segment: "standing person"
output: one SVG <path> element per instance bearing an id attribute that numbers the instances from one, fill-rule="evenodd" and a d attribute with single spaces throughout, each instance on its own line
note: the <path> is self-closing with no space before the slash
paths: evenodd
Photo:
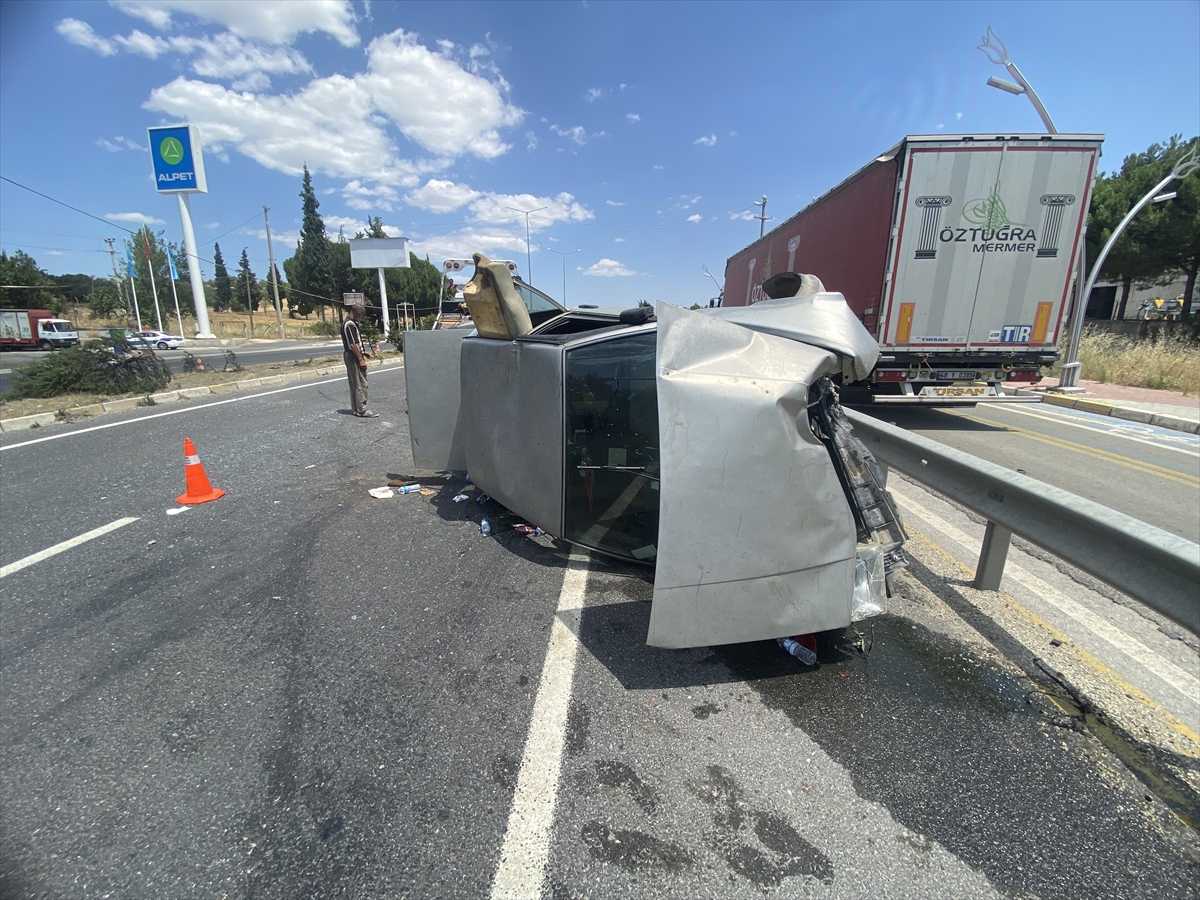
<path id="1" fill-rule="evenodd" d="M 376 413 L 366 408 L 368 392 L 367 373 L 367 361 L 371 356 L 363 343 L 358 323 L 363 317 L 365 310 L 363 305 L 354 305 L 349 307 L 349 314 L 342 327 L 343 354 L 348 376 L 353 414 L 358 417 L 369 418 L 377 417 Z"/>

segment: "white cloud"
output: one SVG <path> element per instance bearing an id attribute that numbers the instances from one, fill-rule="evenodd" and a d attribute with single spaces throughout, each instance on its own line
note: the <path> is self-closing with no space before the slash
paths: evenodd
<path id="1" fill-rule="evenodd" d="M 373 40 L 368 48 L 368 74 L 355 77 L 370 94 L 375 107 L 390 118 L 408 138 L 433 153 L 455 156 L 465 151 L 489 160 L 506 152 L 511 147 L 501 141 L 497 128 L 519 125 L 526 112 L 506 101 L 502 86 L 463 69 L 456 63 L 430 51 L 417 41 L 416 35 L 398 30 Z"/>
<path id="2" fill-rule="evenodd" d="M 415 188 L 421 175 L 445 170 L 453 157 L 466 152 L 489 159 L 510 149 L 500 140 L 498 128 L 519 123 L 525 112 L 507 102 L 497 85 L 422 47 L 413 36 L 399 31 L 376 39 L 368 48 L 368 72 L 353 76 L 335 75 L 313 80 L 293 94 L 260 95 L 243 93 L 212 83 L 181 77 L 152 91 L 144 107 L 200 126 L 206 145 L 218 153 L 230 145 L 266 167 L 295 175 L 306 161 L 311 170 L 341 177 Z M 438 157 L 417 161 L 402 158 L 387 128 L 390 122 L 415 143 Z M 255 59 L 286 71 L 305 61 L 281 49 L 275 55 L 259 56 Z"/>
<path id="3" fill-rule="evenodd" d="M 465 184 L 458 184 L 448 180 L 430 179 L 425 185 L 405 195 L 405 201 L 414 206 L 439 214 L 451 212 L 482 196 L 481 192 L 477 191 Z"/>
<path id="4" fill-rule="evenodd" d="M 103 56 L 115 56 L 119 51 L 113 42 L 98 35 L 88 23 L 72 18 L 67 18 L 58 22 L 55 28 L 56 32 L 70 43 L 93 50 Z"/>
<path id="5" fill-rule="evenodd" d="M 220 25 L 241 37 L 278 45 L 290 45 L 300 33 L 324 32 L 346 47 L 355 47 L 361 42 L 354 27 L 355 15 L 350 0 L 309 0 L 303 3 L 296 3 L 289 0 L 257 0 L 251 3 L 240 0 L 116 0 L 112 4 L 126 14 L 142 19 L 161 31 L 172 27 L 171 14 L 177 12 L 188 14 L 204 22 Z"/>
<path id="6" fill-rule="evenodd" d="M 383 210 L 390 211 L 394 208 L 393 204 L 398 201 L 398 194 L 394 189 L 386 185 L 378 185 L 374 187 L 365 186 L 357 179 L 349 182 L 344 186 L 341 193 L 347 205 L 353 209 L 366 210 Z"/>
<path id="7" fill-rule="evenodd" d="M 596 218 L 592 211 L 576 201 L 572 194 L 564 192 L 552 197 L 539 197 L 529 194 L 499 194 L 488 192 L 472 202 L 469 207 L 477 222 L 519 221 L 523 226 L 525 217 L 513 210 L 533 210 L 543 207 L 547 207 L 529 216 L 530 232 L 536 232 L 557 222 L 578 222 Z"/>
<path id="8" fill-rule="evenodd" d="M 580 145 L 586 144 L 587 140 L 587 136 L 586 129 L 580 125 L 575 126 L 569 129 L 562 129 L 556 124 L 551 126 L 550 130 L 559 136 L 566 137 Z"/>
<path id="9" fill-rule="evenodd" d="M 711 146 L 715 145 L 717 138 L 715 133 L 708 136 L 703 136 L 699 137 L 694 141 L 694 145 Z"/>
<path id="10" fill-rule="evenodd" d="M 621 207 L 627 204 L 624 202 L 610 200 L 606 200 L 606 204 L 610 206 L 617 207 Z"/>
<path id="11" fill-rule="evenodd" d="M 49 256 L 60 256 L 64 255 L 62 251 L 56 250 L 46 250 L 41 252 Z"/>
<path id="12" fill-rule="evenodd" d="M 622 243 L 626 242 L 626 239 L 622 237 L 616 237 L 618 238 L 614 238 L 614 242 L 618 243 Z"/>
<path id="13" fill-rule="evenodd" d="M 204 224 L 202 227 L 210 230 L 214 230 L 220 226 L 220 221 L 215 221 L 213 222 Z"/>
<path id="14" fill-rule="evenodd" d="M 702 221 L 703 217 L 699 214 L 693 214 L 687 218 L 687 222 L 693 222 L 693 223 Z"/>
<path id="15" fill-rule="evenodd" d="M 657 164 L 656 164 L 652 166 L 654 170 L 658 170 L 660 171 L 665 169 L 665 166 Z"/>
<path id="16" fill-rule="evenodd" d="M 592 103 L 603 95 L 603 90 L 599 88 L 590 88 L 584 96 L 585 102 Z"/>
<path id="17" fill-rule="evenodd" d="M 702 195 L 682 195 L 678 198 L 679 202 L 675 206 L 676 208 L 685 209 L 692 207 L 702 199 Z"/>
<path id="18" fill-rule="evenodd" d="M 756 220 L 756 214 L 753 209 L 746 209 L 731 213 L 729 218 L 732 220 Z"/>
<path id="19" fill-rule="evenodd" d="M 634 113 L 627 113 L 625 117 L 632 124 L 640 122 L 641 118 L 640 114 Z"/>
<path id="20" fill-rule="evenodd" d="M 236 91 L 259 93 L 269 90 L 271 86 L 271 79 L 265 74 L 261 72 L 252 72 L 243 77 L 232 82 L 231 87 Z"/>
<path id="21" fill-rule="evenodd" d="M 125 150 L 145 150 L 146 146 L 118 135 L 112 141 L 102 138 L 97 140 L 96 144 L 111 152 L 121 152 Z"/>
<path id="22" fill-rule="evenodd" d="M 963 112 L 957 112 L 956 111 L 955 116 L 956 121 L 961 120 L 963 116 Z"/>
<path id="23" fill-rule="evenodd" d="M 731 131 L 729 136 L 732 138 L 737 138 L 738 136 L 738 132 L 736 131 Z"/>
<path id="24" fill-rule="evenodd" d="M 281 47 L 268 48 L 242 39 L 232 33 L 221 33 L 212 38 L 172 37 L 169 42 L 171 48 L 183 54 L 196 54 L 191 67 L 196 74 L 207 77 L 224 79 L 245 76 L 255 73 L 296 74 L 311 73 L 313 69 L 303 55 L 293 49 Z"/>
<path id="25" fill-rule="evenodd" d="M 164 220 L 146 215 L 138 212 L 124 212 L 120 213 L 109 213 L 105 214 L 104 218 L 111 221 L 118 222 L 126 222 L 141 225 L 153 224 L 158 225 L 165 225 Z"/>
<path id="26" fill-rule="evenodd" d="M 603 258 L 583 271 L 583 275 L 601 277 L 625 277 L 639 274 L 626 267 L 618 261 L 608 258 Z"/>
<path id="27" fill-rule="evenodd" d="M 526 149 L 531 151 L 537 148 L 538 144 L 538 140 L 536 134 L 532 130 L 525 133 L 526 145 Z"/>
<path id="28" fill-rule="evenodd" d="M 169 49 L 169 45 L 167 41 L 159 37 L 149 35 L 136 29 L 127 36 L 114 35 L 112 40 L 124 47 L 129 52 L 144 56 L 152 60 L 157 58 Z"/>
<path id="29" fill-rule="evenodd" d="M 425 236 L 413 239 L 410 245 L 411 251 L 421 257 L 428 255 L 430 261 L 437 265 L 445 259 L 458 258 L 469 258 L 477 251 L 494 260 L 505 259 L 518 262 L 521 274 L 526 275 L 526 250 L 524 233 L 518 234 L 499 228 L 495 229 L 471 226 L 445 234 Z M 537 250 L 535 245 L 532 249 L 535 254 Z"/>

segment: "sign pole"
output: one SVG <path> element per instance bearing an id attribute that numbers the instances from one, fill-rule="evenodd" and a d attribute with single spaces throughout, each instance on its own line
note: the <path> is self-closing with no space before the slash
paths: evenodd
<path id="1" fill-rule="evenodd" d="M 377 268 L 380 289 L 383 318 L 383 335 L 385 339 L 390 330 L 389 321 L 388 301 L 386 292 L 385 275 L 384 267 Z"/>
<path id="2" fill-rule="evenodd" d="M 191 217 L 188 195 L 184 193 L 177 193 L 185 250 L 188 260 L 189 276 L 199 331 L 196 335 L 197 338 L 214 338 L 215 336 L 211 331 L 205 298 L 204 287 L 197 250 L 196 240 Z"/>

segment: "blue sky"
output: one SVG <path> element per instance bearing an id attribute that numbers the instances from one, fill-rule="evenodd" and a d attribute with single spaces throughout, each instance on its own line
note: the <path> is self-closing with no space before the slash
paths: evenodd
<path id="1" fill-rule="evenodd" d="M 270 206 L 277 261 L 292 253 L 300 224 L 300 166 L 308 162 L 330 233 L 353 232 L 373 214 L 434 262 L 479 251 L 526 267 L 525 217 L 508 209 L 548 208 L 530 217 L 532 281 L 560 298 L 565 268 L 569 304 L 704 303 L 717 293 L 702 264 L 723 282 L 726 259 L 759 236 L 754 201 L 767 194 L 767 212 L 778 224 L 907 134 L 1037 132 L 1042 126 L 1029 101 L 985 86 L 988 76 L 1008 77 L 976 48 L 990 23 L 1063 132 L 1106 134 L 1102 169 L 1175 133 L 1200 133 L 1200 5 L 1196 2 L 1074 3 L 527 3 L 241 2 L 237 0 L 7 2 L 0 3 L 0 174 L 128 229 L 147 221 L 175 242 L 181 235 L 175 200 L 152 189 L 146 127 L 191 121 L 204 139 L 209 193 L 191 198 L 201 257 L 210 258 L 214 237 L 232 262 L 246 246 L 256 273 L 268 270 L 261 206 Z M 50 272 L 112 273 L 104 239 L 124 232 L 0 181 L 0 240 L 8 253 L 22 247 Z"/>

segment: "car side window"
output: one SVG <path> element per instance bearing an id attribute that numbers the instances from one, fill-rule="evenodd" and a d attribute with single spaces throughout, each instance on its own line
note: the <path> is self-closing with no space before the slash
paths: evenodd
<path id="1" fill-rule="evenodd" d="M 656 334 L 652 331 L 620 337 L 566 351 L 566 457 L 564 522 L 565 538 L 625 558 L 652 562 L 657 554 L 659 483 L 658 410 L 655 378 Z"/>

